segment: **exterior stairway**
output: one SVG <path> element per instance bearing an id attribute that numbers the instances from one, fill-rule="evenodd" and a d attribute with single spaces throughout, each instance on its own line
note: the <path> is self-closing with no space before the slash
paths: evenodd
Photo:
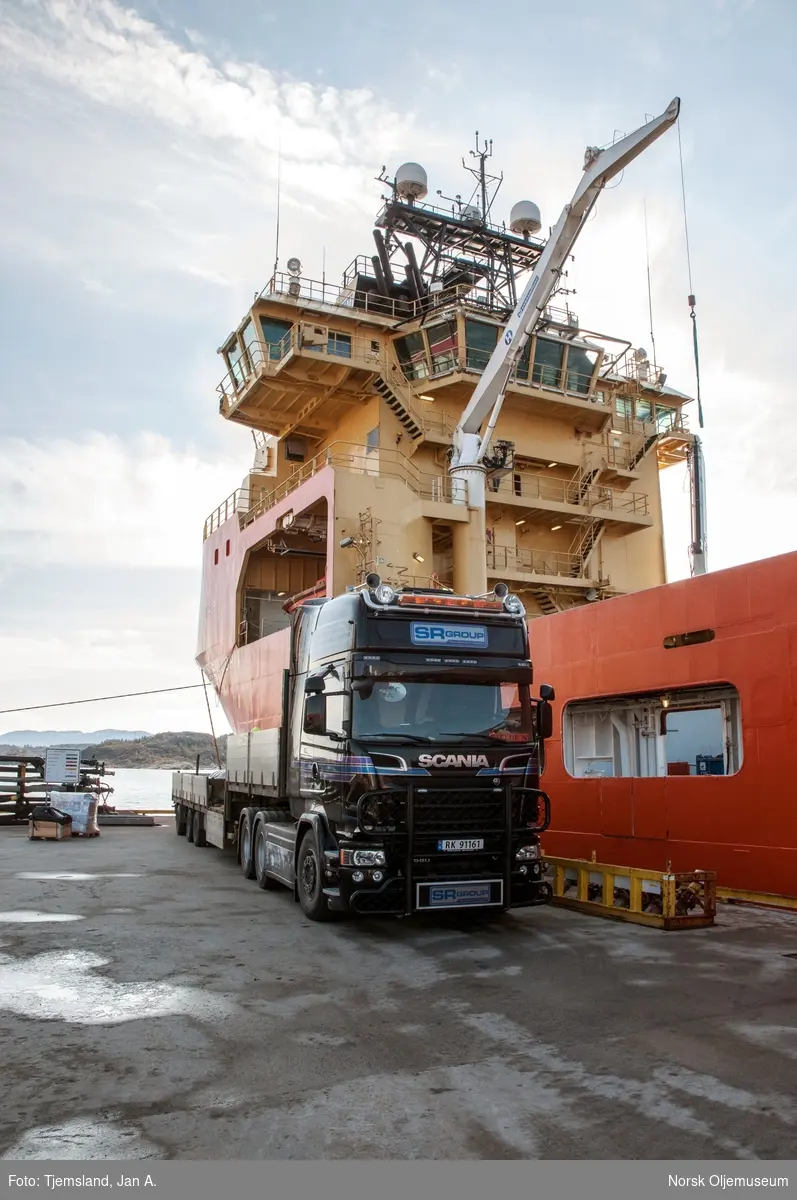
<path id="1" fill-rule="evenodd" d="M 538 587 L 529 589 L 531 594 L 544 615 L 551 615 L 560 611 L 558 606 L 548 591 L 543 588 Z"/>
<path id="2" fill-rule="evenodd" d="M 576 556 L 578 561 L 574 562 L 570 569 L 570 576 L 575 579 L 583 576 L 590 558 L 604 532 L 605 521 L 594 517 L 584 528 L 574 541 L 570 553 Z"/>
<path id="3" fill-rule="evenodd" d="M 423 432 L 422 426 L 414 414 L 410 406 L 409 400 L 404 400 L 397 395 L 395 390 L 396 384 L 387 382 L 381 373 L 373 382 L 373 389 L 381 395 L 407 431 L 413 442 L 422 436 Z"/>
<path id="4" fill-rule="evenodd" d="M 639 463 L 656 443 L 659 436 L 658 429 L 656 431 L 644 438 L 638 448 L 632 454 L 629 463 L 629 469 L 633 471 Z"/>
<path id="5" fill-rule="evenodd" d="M 573 502 L 583 505 L 589 502 L 590 489 L 595 482 L 600 473 L 600 468 L 593 468 L 581 467 L 573 481 Z"/>

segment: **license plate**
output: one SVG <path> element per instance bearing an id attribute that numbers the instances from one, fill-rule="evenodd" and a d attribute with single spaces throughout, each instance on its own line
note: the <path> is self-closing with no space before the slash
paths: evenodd
<path id="1" fill-rule="evenodd" d="M 438 851 L 449 852 L 482 850 L 484 847 L 484 840 L 480 838 L 463 838 L 461 839 L 439 839 L 437 846 Z"/>
<path id="2" fill-rule="evenodd" d="M 429 883 L 417 885 L 417 906 L 423 909 L 492 906 L 502 905 L 503 885 L 501 880 L 465 882 L 467 881 Z"/>

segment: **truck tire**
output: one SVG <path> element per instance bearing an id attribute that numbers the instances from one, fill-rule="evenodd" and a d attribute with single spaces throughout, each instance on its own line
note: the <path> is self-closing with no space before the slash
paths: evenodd
<path id="1" fill-rule="evenodd" d="M 241 819 L 240 846 L 239 857 L 242 873 L 246 879 L 255 879 L 253 832 L 252 811 L 245 808 L 242 814 Z"/>
<path id="2" fill-rule="evenodd" d="M 296 875 L 299 901 L 304 913 L 310 920 L 319 921 L 331 920 L 334 915 L 329 908 L 327 900 L 323 893 L 323 873 L 314 831 L 309 828 L 304 835 L 298 855 Z"/>
<path id="3" fill-rule="evenodd" d="M 264 821 L 258 821 L 255 828 L 254 841 L 254 852 L 255 875 L 258 885 L 262 889 L 272 889 L 279 886 L 277 882 L 266 874 L 267 854 L 266 844 L 267 840 Z"/>
<path id="4" fill-rule="evenodd" d="M 185 806 L 181 804 L 177 804 L 175 807 L 175 822 L 176 832 L 178 836 L 186 836 L 186 811 Z"/>
<path id="5" fill-rule="evenodd" d="M 207 846 L 206 835 L 205 820 L 201 813 L 195 813 L 194 828 L 194 844 L 199 848 Z"/>
<path id="6" fill-rule="evenodd" d="M 188 842 L 193 842 L 194 840 L 195 814 L 193 809 L 188 808 L 186 814 L 186 837 Z"/>

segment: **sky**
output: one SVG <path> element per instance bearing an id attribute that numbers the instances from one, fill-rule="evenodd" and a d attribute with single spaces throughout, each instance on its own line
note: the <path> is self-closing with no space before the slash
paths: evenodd
<path id="1" fill-rule="evenodd" d="M 461 161 L 479 132 L 494 139 L 494 164 L 505 176 L 495 213 L 526 197 L 537 202 L 547 231 L 580 180 L 584 149 L 636 128 L 678 96 L 692 274 L 699 324 L 711 571 L 797 548 L 797 431 L 791 363 L 797 306 L 796 75 L 797 6 L 790 0 L 573 0 L 566 6 L 507 0 L 493 13 L 475 0 L 449 5 L 407 0 L 398 8 L 351 0 L 305 0 L 301 7 L 229 0 L 145 0 L 133 7 L 106 0 L 6 0 L 0 8 L 0 278 L 3 385 L 0 412 L 0 709 L 194 683 L 202 520 L 239 483 L 251 460 L 251 436 L 219 418 L 215 387 L 224 371 L 216 351 L 270 275 L 275 257 L 276 180 L 281 156 L 281 259 L 298 254 L 309 277 L 335 277 L 368 246 L 381 191 L 374 176 L 409 159 L 424 163 L 432 191 L 463 192 Z M 582 324 L 651 349 L 646 270 L 646 213 L 656 357 L 674 388 L 695 395 L 678 136 L 670 131 L 605 191 L 578 244 L 568 280 Z M 208 729 L 204 694 L 200 691 L 0 716 L 0 729 Z M 675 467 L 663 475 L 669 578 L 688 575 L 689 513 L 685 471 Z M 211 701 L 216 730 L 226 731 L 221 709 Z"/>

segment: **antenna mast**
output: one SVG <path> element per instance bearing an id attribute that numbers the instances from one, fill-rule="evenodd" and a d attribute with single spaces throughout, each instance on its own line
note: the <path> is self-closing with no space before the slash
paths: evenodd
<path id="1" fill-rule="evenodd" d="M 467 165 L 463 158 L 462 162 L 463 168 L 473 175 L 477 181 L 477 189 L 480 199 L 480 207 L 483 220 L 487 221 L 490 210 L 503 180 L 503 172 L 498 176 L 487 175 L 486 166 L 486 160 L 493 155 L 493 139 L 485 139 L 482 149 L 479 148 L 479 131 L 476 131 L 475 138 L 476 149 L 469 152 L 470 156 L 478 161 L 479 166 L 475 168 Z M 491 182 L 497 184 L 493 194 L 488 203 L 488 186 Z"/>
<path id="2" fill-rule="evenodd" d="M 657 359 L 653 323 L 652 297 L 648 232 L 646 200 L 643 201 L 644 211 L 647 281 L 649 310 L 650 334 L 653 356 L 654 375 L 658 375 Z"/>
<path id="3" fill-rule="evenodd" d="M 279 258 L 280 222 L 281 171 L 281 138 L 278 145 L 277 195 L 276 214 L 275 258 L 273 276 L 276 280 Z"/>

